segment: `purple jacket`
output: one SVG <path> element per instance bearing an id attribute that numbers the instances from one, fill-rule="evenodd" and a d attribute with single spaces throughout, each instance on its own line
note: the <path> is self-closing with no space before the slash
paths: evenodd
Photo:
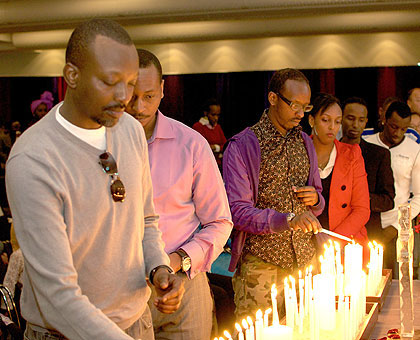
<path id="1" fill-rule="evenodd" d="M 229 271 L 233 272 L 238 262 L 244 246 L 247 232 L 255 234 L 264 234 L 278 232 L 290 229 L 287 220 L 287 213 L 280 213 L 272 209 L 259 209 L 255 207 L 258 195 L 259 178 L 261 155 L 259 142 L 255 134 L 249 127 L 232 137 L 224 153 L 223 162 L 223 175 L 234 224 L 231 261 L 229 267 Z M 315 187 L 319 195 L 319 203 L 315 206 L 311 208 L 313 213 L 317 216 L 321 214 L 324 208 L 325 201 L 321 194 L 322 190 L 321 180 L 319 175 L 317 158 L 314 146 L 312 140 L 306 133 L 302 132 L 304 143 L 308 153 L 310 164 L 310 171 L 307 185 Z"/>

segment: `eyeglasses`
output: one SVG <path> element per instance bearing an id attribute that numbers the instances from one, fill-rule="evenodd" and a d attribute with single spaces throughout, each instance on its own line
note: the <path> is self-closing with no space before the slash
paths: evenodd
<path id="1" fill-rule="evenodd" d="M 112 155 L 108 152 L 103 152 L 99 157 L 100 161 L 99 164 L 101 164 L 103 171 L 111 177 L 112 181 L 110 186 L 111 196 L 115 202 L 123 202 L 126 196 L 125 188 L 123 184 L 118 175 L 118 170 L 116 162 Z"/>
<path id="2" fill-rule="evenodd" d="M 281 99 L 287 104 L 288 104 L 293 111 L 297 112 L 301 110 L 303 110 L 303 112 L 309 112 L 313 109 L 313 105 L 309 104 L 308 104 L 304 106 L 301 104 L 297 102 L 293 102 L 289 100 L 282 95 L 280 93 L 276 92 L 277 96 Z"/>

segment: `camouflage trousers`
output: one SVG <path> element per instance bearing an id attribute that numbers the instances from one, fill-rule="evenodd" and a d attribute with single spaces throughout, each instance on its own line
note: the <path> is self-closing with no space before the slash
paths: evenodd
<path id="1" fill-rule="evenodd" d="M 284 300 L 284 281 L 285 277 L 292 275 L 297 282 L 299 269 L 301 270 L 304 276 L 306 265 L 305 268 L 296 268 L 284 269 L 278 266 L 266 262 L 248 253 L 243 256 L 242 261 L 238 264 L 238 268 L 232 279 L 233 288 L 235 293 L 234 300 L 236 307 L 235 316 L 238 321 L 247 316 L 255 316 L 256 311 L 260 308 L 263 312 L 272 306 L 271 297 L 271 288 L 273 283 L 275 283 L 278 291 L 277 300 L 280 318 L 285 315 Z M 313 273 L 317 273 L 317 260 L 315 255 L 307 266 L 312 265 L 314 269 Z"/>

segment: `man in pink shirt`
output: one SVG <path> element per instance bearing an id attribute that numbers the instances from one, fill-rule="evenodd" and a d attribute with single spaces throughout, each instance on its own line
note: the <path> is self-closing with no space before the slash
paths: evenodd
<path id="1" fill-rule="evenodd" d="M 185 280 L 185 292 L 180 309 L 169 317 L 159 312 L 151 305 L 156 339 L 211 339 L 213 301 L 205 272 L 209 270 L 212 263 L 222 251 L 232 229 L 231 215 L 222 179 L 208 143 L 199 133 L 181 123 L 163 115 L 158 109 L 163 93 L 162 69 L 159 61 L 150 51 L 138 50 L 140 65 L 138 81 L 132 98 L 126 110 L 141 122 L 148 141 L 149 158 L 153 185 L 155 209 L 160 216 L 159 225 L 165 245 L 165 251 L 169 254 L 171 267 Z"/>

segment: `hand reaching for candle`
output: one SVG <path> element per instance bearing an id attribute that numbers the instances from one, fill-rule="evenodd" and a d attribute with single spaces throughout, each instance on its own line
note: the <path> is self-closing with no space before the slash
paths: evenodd
<path id="1" fill-rule="evenodd" d="M 322 228 L 322 227 L 318 220 L 313 214 L 311 211 L 306 211 L 300 215 L 296 215 L 289 223 L 290 228 L 291 228 L 296 231 L 296 230 L 301 229 L 306 233 L 307 232 L 313 231 L 315 234 L 319 232 Z"/>
<path id="2" fill-rule="evenodd" d="M 299 200 L 307 206 L 314 206 L 319 202 L 319 198 L 318 193 L 314 187 L 312 186 L 297 187 L 293 186 L 292 188 Z"/>
<path id="3" fill-rule="evenodd" d="M 170 314 L 176 311 L 179 307 L 183 296 L 185 291 L 184 287 L 184 283 L 182 279 L 174 274 L 169 273 L 165 268 L 161 268 L 156 271 L 153 278 L 153 282 L 157 295 L 154 301 L 154 304 L 159 311 L 166 314 Z"/>

